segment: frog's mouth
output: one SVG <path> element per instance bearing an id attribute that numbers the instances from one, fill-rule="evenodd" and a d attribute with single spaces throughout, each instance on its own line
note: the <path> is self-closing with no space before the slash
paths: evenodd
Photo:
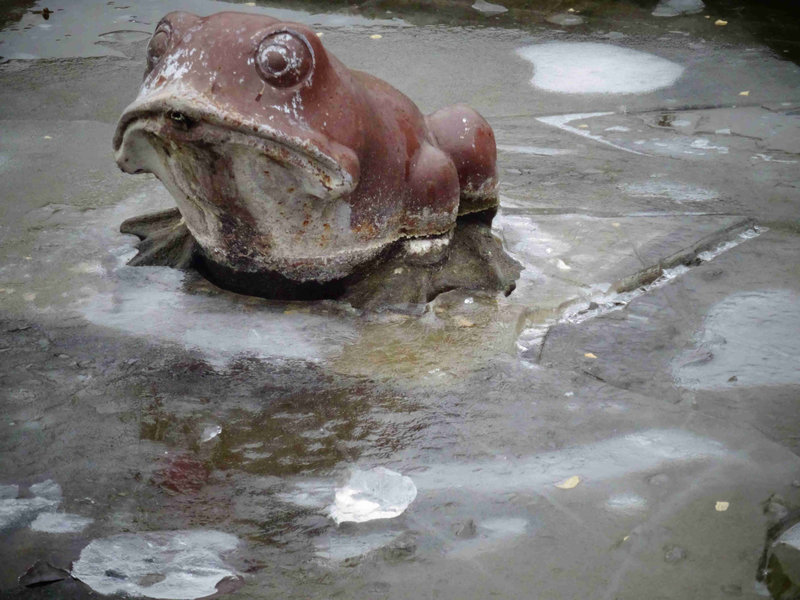
<path id="1" fill-rule="evenodd" d="M 379 236 L 369 238 L 351 229 L 350 195 L 359 183 L 359 160 L 352 150 L 311 131 L 288 125 L 285 130 L 253 122 L 206 107 L 164 99 L 132 105 L 122 116 L 114 138 L 115 159 L 124 172 L 132 173 L 151 172 L 169 189 L 193 237 L 210 259 L 240 272 L 276 271 L 296 280 L 328 280 L 347 276 L 355 266 L 371 259 L 390 241 Z"/>
<path id="2" fill-rule="evenodd" d="M 188 102 L 156 100 L 140 104 L 135 103 L 125 111 L 117 127 L 113 142 L 116 160 L 121 169 L 128 173 L 151 172 L 160 176 L 163 153 L 182 146 L 211 147 L 223 148 L 230 145 L 250 148 L 253 153 L 262 155 L 264 159 L 296 173 L 302 186 L 310 195 L 323 199 L 335 198 L 351 193 L 358 184 L 359 176 L 358 158 L 351 150 L 318 134 L 296 127 L 286 127 L 293 132 L 288 132 L 276 127 L 255 122 L 241 115 L 224 113 L 213 107 L 199 107 Z"/>

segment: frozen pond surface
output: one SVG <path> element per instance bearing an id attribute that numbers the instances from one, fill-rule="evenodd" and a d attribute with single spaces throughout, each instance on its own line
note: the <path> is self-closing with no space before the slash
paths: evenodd
<path id="1" fill-rule="evenodd" d="M 38 594 L 81 600 L 98 593 L 162 598 L 476 598 L 763 598 L 756 575 L 768 527 L 800 507 L 798 320 L 800 75 L 789 40 L 797 38 L 794 15 L 746 2 L 736 10 L 696 1 L 594 2 L 580 6 L 458 0 L 435 3 L 355 2 L 218 3 L 208 0 L 132 3 L 81 0 L 73 3 L 16 3 L 4 9 L 0 38 L 0 321 L 0 595 L 23 599 Z M 277 302 L 225 293 L 191 272 L 126 266 L 137 240 L 117 232 L 123 219 L 174 204 L 157 180 L 120 174 L 110 155 L 114 123 L 140 83 L 147 36 L 163 13 L 176 8 L 205 14 L 235 8 L 310 24 L 343 63 L 387 79 L 427 111 L 464 101 L 489 118 L 498 139 L 501 205 L 493 230 L 524 270 L 510 297 L 454 289 L 426 305 L 363 313 L 339 302 Z M 23 588 L 18 580 L 38 560 L 52 565 L 44 587 Z"/>

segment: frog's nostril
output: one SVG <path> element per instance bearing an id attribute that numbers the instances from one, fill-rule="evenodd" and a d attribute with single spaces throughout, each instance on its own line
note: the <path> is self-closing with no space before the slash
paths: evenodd
<path id="1" fill-rule="evenodd" d="M 181 112 L 177 111 L 170 111 L 167 116 L 175 126 L 185 130 L 187 130 L 195 125 L 196 121 L 185 114 Z"/>

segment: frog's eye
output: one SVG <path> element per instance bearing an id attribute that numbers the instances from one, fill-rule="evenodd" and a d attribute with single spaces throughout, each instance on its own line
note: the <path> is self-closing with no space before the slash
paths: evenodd
<path id="1" fill-rule="evenodd" d="M 162 22 L 157 28 L 148 45 L 147 52 L 147 67 L 148 73 L 157 64 L 167 51 L 172 33 L 171 28 L 167 22 Z"/>
<path id="2" fill-rule="evenodd" d="M 269 35 L 261 41 L 256 52 L 255 59 L 256 65 L 261 77 L 274 86 L 279 87 L 290 87 L 299 83 L 306 77 L 313 67 L 313 56 L 307 42 L 301 37 L 289 32 L 280 32 Z"/>

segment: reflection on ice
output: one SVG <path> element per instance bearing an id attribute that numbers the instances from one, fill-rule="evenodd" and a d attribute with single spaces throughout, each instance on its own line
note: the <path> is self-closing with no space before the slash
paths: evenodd
<path id="1" fill-rule="evenodd" d="M 88 585 L 100 594 L 124 594 L 164 599 L 188 600 L 208 596 L 217 592 L 216 587 L 222 580 L 236 576 L 234 570 L 223 562 L 222 555 L 235 549 L 239 540 L 233 535 L 211 530 L 174 531 L 122 534 L 95 540 L 83 549 L 77 562 L 73 565 L 72 576 Z"/>
<path id="2" fill-rule="evenodd" d="M 642 432 L 609 439 L 598 443 L 506 461 L 501 464 L 495 462 L 460 464 L 436 465 L 414 477 L 421 490 L 430 490 L 475 487 L 485 494 L 496 494 L 516 490 L 532 490 L 546 488 L 569 476 L 580 473 L 582 480 L 589 484 L 593 481 L 613 479 L 635 472 L 642 472 L 665 463 L 700 460 L 721 456 L 725 451 L 723 446 L 717 442 L 682 430 L 648 430 Z"/>
<path id="3" fill-rule="evenodd" d="M 585 42 L 555 42 L 524 47 L 517 50 L 518 55 L 532 63 L 534 67 L 534 74 L 531 83 L 534 87 L 552 92 L 576 94 L 618 94 L 647 93 L 672 85 L 683 73 L 684 68 L 680 65 L 654 55 L 608 44 Z"/>

